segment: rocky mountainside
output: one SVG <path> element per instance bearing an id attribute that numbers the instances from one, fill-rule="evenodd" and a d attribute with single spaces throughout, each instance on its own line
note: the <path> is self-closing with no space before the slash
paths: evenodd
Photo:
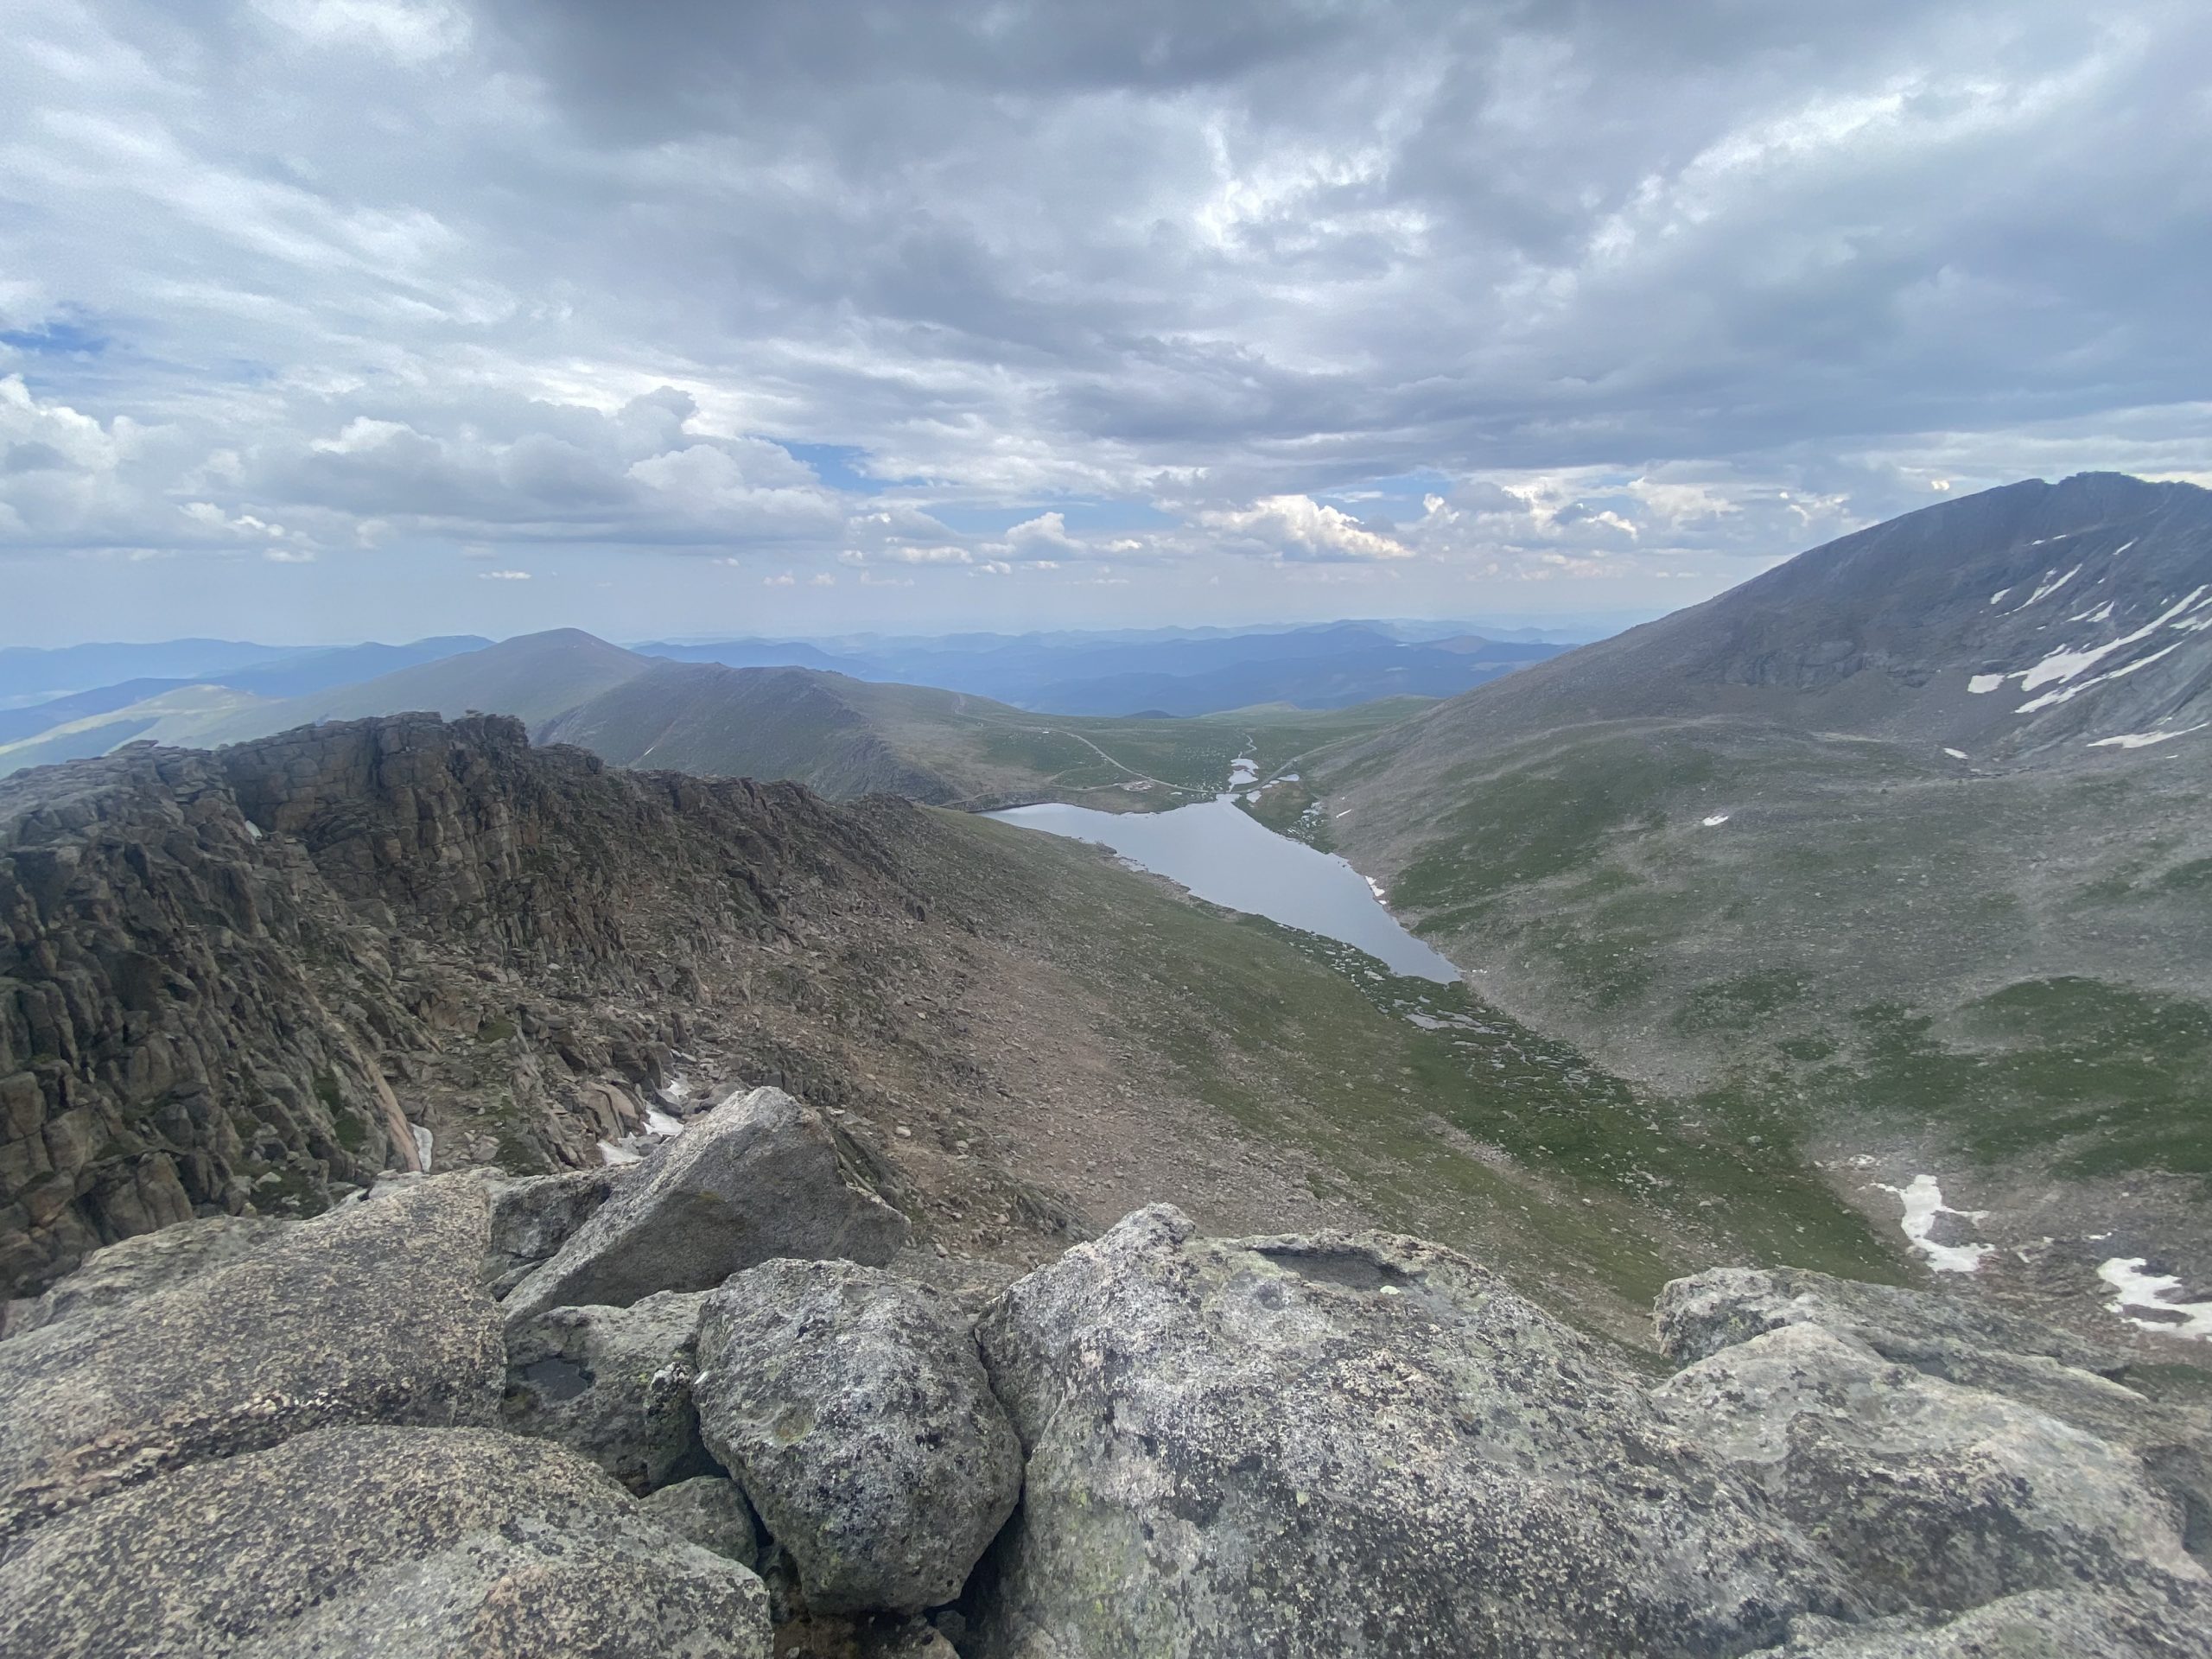
<path id="1" fill-rule="evenodd" d="M 1895 739 L 1934 757 L 1948 747 L 1992 766 L 2060 757 L 2117 737 L 2180 734 L 2212 711 L 2212 490 L 2108 474 L 2082 474 L 2053 486 L 2035 479 L 1931 506 L 1815 548 L 1713 600 L 1553 659 L 1440 707 L 1402 741 L 1408 750 L 1460 754 L 1575 722 L 1653 716 L 1758 721 L 1807 731 Z"/>
<path id="2" fill-rule="evenodd" d="M 2031 481 L 1930 508 L 1812 550 L 1705 605 L 1529 669 L 1307 765 L 1333 840 L 1500 1007 L 1671 1099 L 1662 1117 L 1676 1126 L 1744 1125 L 1799 1147 L 1866 1214 L 1895 1220 L 1901 1195 L 1935 1182 L 1942 1225 L 1919 1245 L 1940 1266 L 2094 1291 L 2120 1241 L 2193 1302 L 2212 1293 L 2211 1151 L 2198 1095 L 2212 1052 L 2212 835 L 2201 804 L 2212 774 L 2212 730 L 2197 731 L 2212 676 L 2212 492 L 2094 474 L 2053 486 Z"/>
<path id="3" fill-rule="evenodd" d="M 1099 1659 L 1138 1655 L 1394 1659 L 1579 1653 L 1821 1659 L 2163 1659 L 2212 1653 L 2212 1413 L 2058 1331 L 1934 1295 L 1795 1272 L 1724 1268 L 1666 1286 L 1656 1310 L 1669 1375 L 1633 1370 L 1464 1255 L 1414 1237 L 1364 1231 L 1210 1238 L 1173 1207 L 1151 1206 L 1026 1274 L 910 1248 L 905 1217 L 851 1175 L 826 1118 L 769 1088 L 732 1092 L 671 1143 L 613 1176 L 393 1175 L 314 1221 L 199 1220 L 106 1249 L 44 1297 L 0 1357 L 0 1622 L 16 1649 L 59 1659 L 147 1655 L 656 1659 Z"/>

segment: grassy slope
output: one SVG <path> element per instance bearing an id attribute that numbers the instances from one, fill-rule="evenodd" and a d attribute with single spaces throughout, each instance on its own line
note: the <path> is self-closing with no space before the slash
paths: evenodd
<path id="1" fill-rule="evenodd" d="M 1450 1241 L 1618 1335 L 1641 1330 L 1652 1294 L 1667 1279 L 1724 1261 L 1792 1262 L 1865 1277 L 1891 1278 L 1902 1264 L 1856 1213 L 1838 1202 L 1758 1108 L 1716 1110 L 1699 1130 L 1664 1127 L 1643 1091 L 1453 988 L 1398 978 L 1351 948 L 1184 899 L 1163 884 L 1123 872 L 1093 848 L 976 819 L 939 815 L 986 868 L 1007 915 L 1054 918 L 1043 946 L 1088 987 L 1135 1047 L 1166 1057 L 1182 1088 L 1231 1121 L 1247 1138 L 1315 1158 L 1325 1180 L 1382 1224 Z"/>
<path id="2" fill-rule="evenodd" d="M 1464 963 L 1488 967 L 1515 1010 L 1711 1110 L 1739 1114 L 1763 1100 L 1792 1136 L 1926 1135 L 1989 1166 L 2028 1157 L 2077 1177 L 2145 1169 L 2212 1173 L 2212 1130 L 2196 1096 L 2212 1056 L 2212 1012 L 2202 990 L 2212 947 L 2212 851 L 2190 759 L 2122 754 L 2041 773 L 1983 774 L 1920 747 L 1712 721 L 1601 722 L 1533 738 L 1385 798 L 1351 761 L 1331 772 L 1326 786 L 1354 812 L 1395 827 L 1357 845 L 1418 931 Z"/>

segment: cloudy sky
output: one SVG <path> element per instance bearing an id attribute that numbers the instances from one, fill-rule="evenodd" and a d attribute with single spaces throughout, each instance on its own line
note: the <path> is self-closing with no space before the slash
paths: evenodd
<path id="1" fill-rule="evenodd" d="M 1769 0 L 1399 4 L 1259 0 L 762 4 L 739 0 L 48 0 L 10 9 L 0 114 L 0 644 L 219 634 L 313 641 L 582 625 L 610 636 L 1662 610 L 1860 524 L 2015 477 L 2107 467 L 2212 482 L 2212 11 L 2196 0 L 1820 4 Z"/>

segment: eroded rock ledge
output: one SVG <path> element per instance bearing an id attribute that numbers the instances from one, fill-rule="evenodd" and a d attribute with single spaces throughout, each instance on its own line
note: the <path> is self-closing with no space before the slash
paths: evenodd
<path id="1" fill-rule="evenodd" d="M 1370 1234 L 1209 1239 L 1172 1208 L 1151 1207 L 996 1293 L 940 1290 L 909 1274 L 880 1201 L 829 1156 L 810 1112 L 765 1089 L 726 1098 L 679 1142 L 614 1177 L 395 1176 L 330 1215 L 300 1222 L 195 1221 L 102 1254 L 41 1300 L 32 1329 L 0 1343 L 0 1631 L 39 1655 L 741 1656 L 968 1656 L 968 1659 L 1601 1654 L 1884 1659 L 2212 1653 L 2204 1412 L 2146 1396 L 2061 1333 L 1918 1294 L 1784 1271 L 1719 1270 L 1667 1287 L 1660 1336 L 1683 1368 L 1656 1384 L 1458 1254 L 1418 1239 Z M 929 1277 L 985 1287 L 989 1270 L 929 1258 Z M 563 1287 L 602 1284 L 624 1300 L 579 1305 Z"/>

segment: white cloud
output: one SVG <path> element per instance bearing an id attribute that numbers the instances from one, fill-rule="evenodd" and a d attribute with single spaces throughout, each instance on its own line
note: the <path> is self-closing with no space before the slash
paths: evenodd
<path id="1" fill-rule="evenodd" d="M 1320 504 L 1304 494 L 1264 497 L 1245 510 L 1202 512 L 1198 522 L 1238 543 L 1255 545 L 1288 557 L 1356 560 L 1391 560 L 1414 557 L 1414 550 L 1390 537 L 1370 530 L 1336 507 Z"/>
<path id="2" fill-rule="evenodd" d="M 507 582 L 527 581 L 531 579 L 531 573 L 520 569 L 503 569 L 479 573 L 479 579 Z"/>

